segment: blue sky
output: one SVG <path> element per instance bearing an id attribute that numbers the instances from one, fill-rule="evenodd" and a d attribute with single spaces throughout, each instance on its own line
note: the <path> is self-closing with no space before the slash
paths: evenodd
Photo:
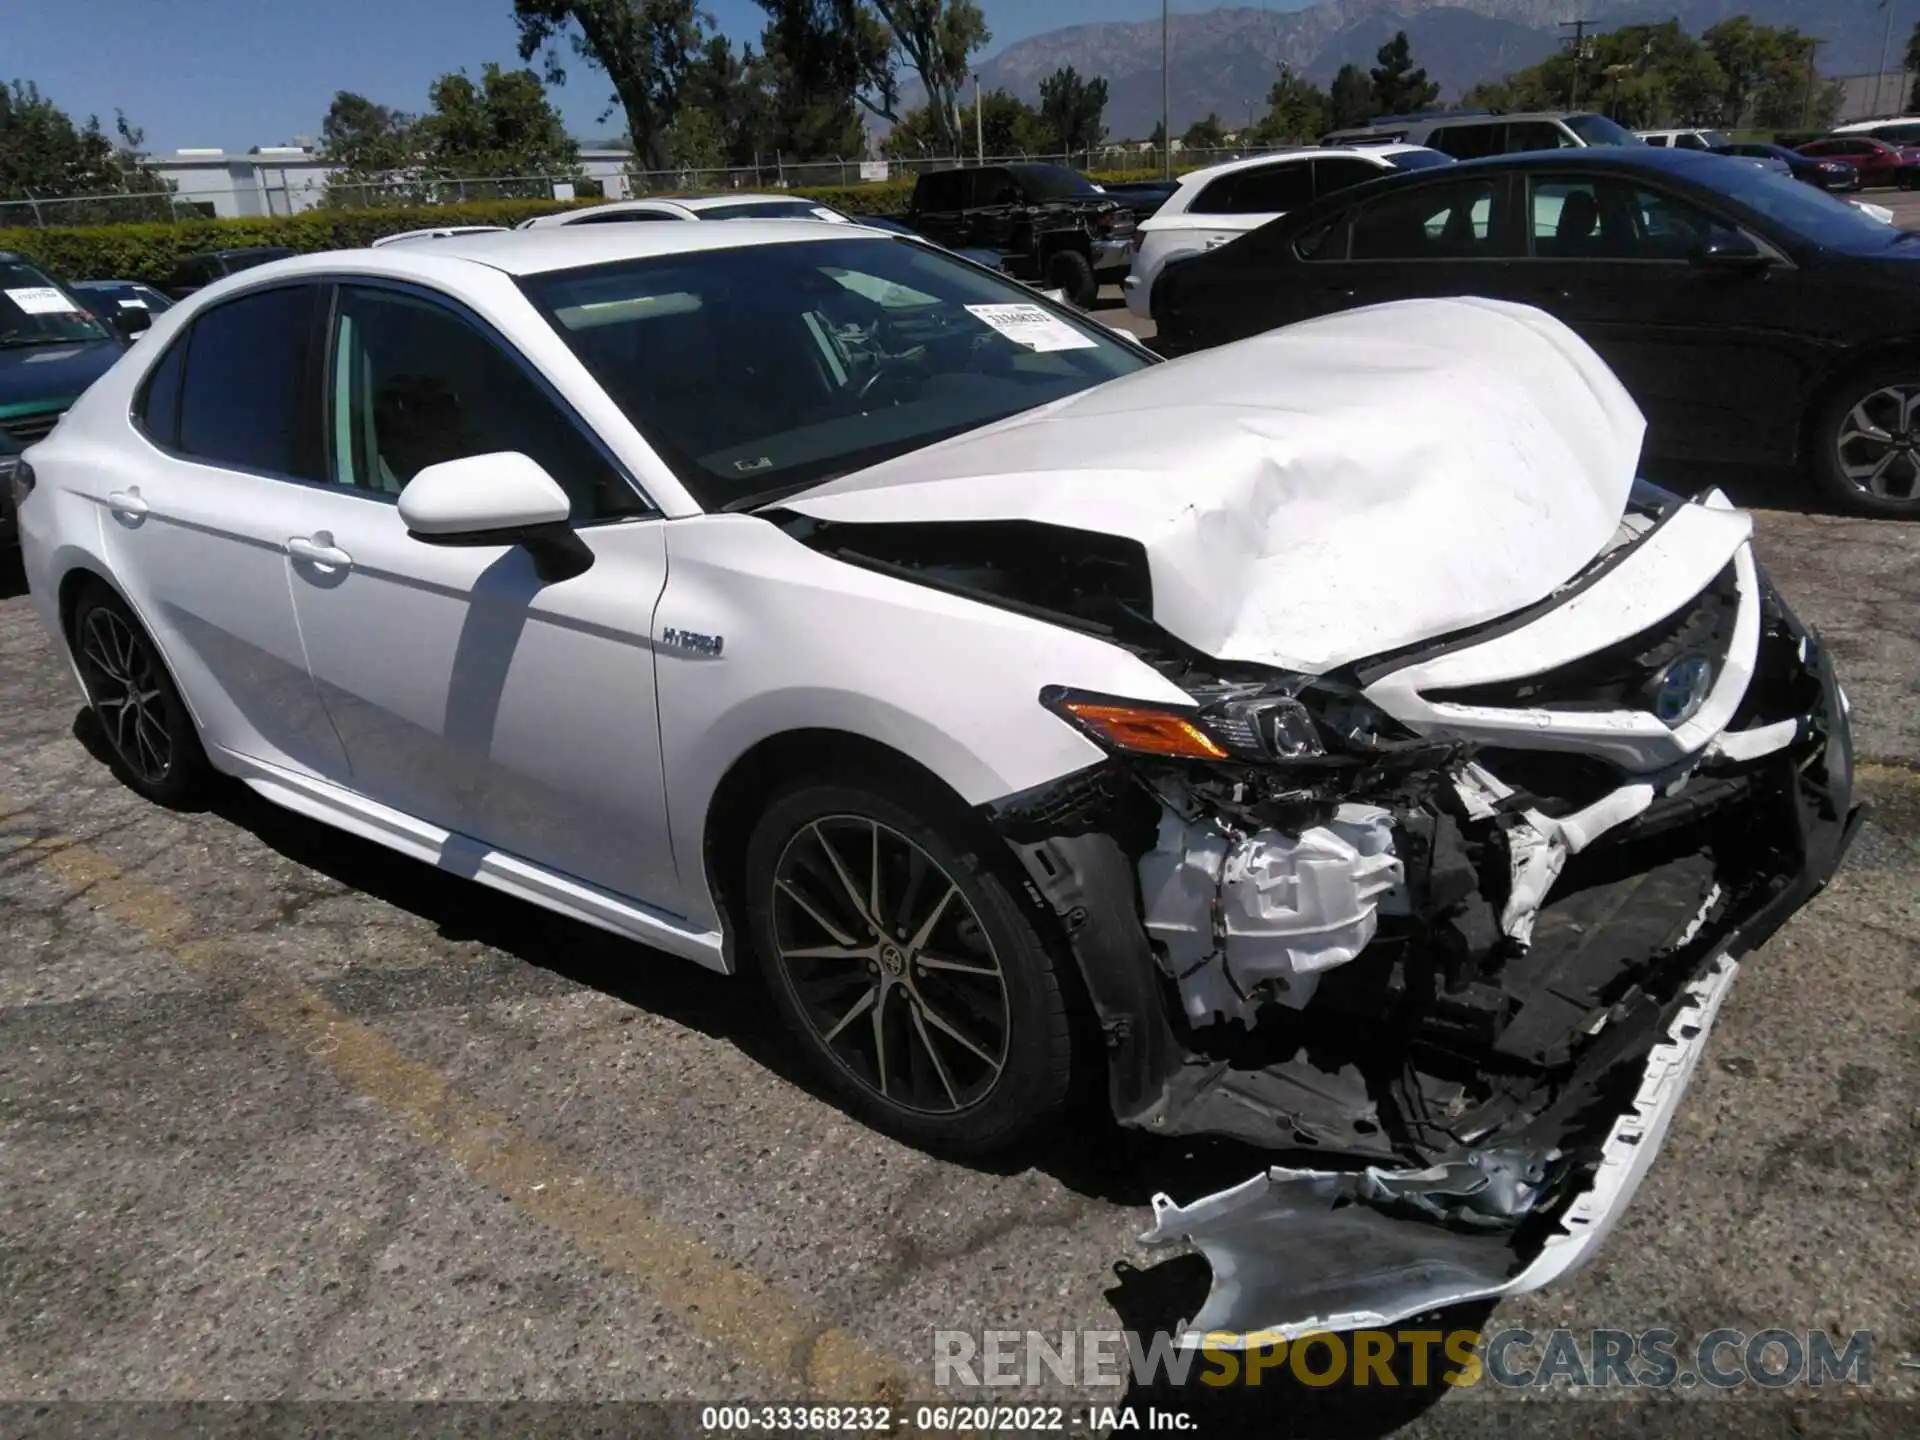
<path id="1" fill-rule="evenodd" d="M 438 74 L 463 67 L 475 73 L 487 61 L 517 62 L 510 0 L 79 0 L 0 0 L 0 80 L 29 79 L 76 117 L 96 112 L 109 128 L 116 107 L 144 130 L 152 150 L 211 145 L 236 150 L 315 134 L 334 92 L 343 88 L 407 110 L 423 109 L 427 85 Z M 980 0 L 995 36 L 988 52 L 1031 34 L 1081 22 L 1157 18 L 1160 0 Z M 622 130 L 618 117 L 603 126 L 598 119 L 610 89 L 596 73 L 576 66 L 555 96 L 574 134 L 590 138 Z M 765 14 L 750 0 L 705 0 L 718 28 L 740 40 L 758 36 Z M 1175 11 L 1208 10 L 1221 0 L 1174 0 Z M 1296 9 L 1302 0 L 1265 0 L 1273 9 Z"/>

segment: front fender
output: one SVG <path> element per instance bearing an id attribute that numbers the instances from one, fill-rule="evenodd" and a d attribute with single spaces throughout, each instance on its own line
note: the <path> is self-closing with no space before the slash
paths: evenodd
<path id="1" fill-rule="evenodd" d="M 807 548 L 764 519 L 746 515 L 717 515 L 673 523 L 668 533 L 669 579 L 654 621 L 660 730 L 668 819 L 684 915 L 710 925 L 719 920 L 702 862 L 708 813 L 721 779 L 755 744 L 796 729 L 835 731 L 886 746 L 934 774 L 970 806 L 1026 789 L 1095 764 L 1103 752 L 1039 705 L 1040 690 L 1051 685 L 1186 704 L 1186 695 L 1131 653 L 1096 637 L 850 565 Z M 691 632 L 716 643 L 694 650 L 669 639 Z"/>

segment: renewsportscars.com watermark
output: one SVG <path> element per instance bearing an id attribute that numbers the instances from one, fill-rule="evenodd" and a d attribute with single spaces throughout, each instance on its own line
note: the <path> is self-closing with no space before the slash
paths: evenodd
<path id="1" fill-rule="evenodd" d="M 1133 1331 L 934 1331 L 933 1382 L 936 1387 L 1032 1387 L 1050 1383 L 1092 1387 L 1194 1383 L 1218 1387 L 1283 1383 L 1313 1386 L 1425 1386 L 1545 1388 L 1560 1384 L 1585 1388 L 1658 1389 L 1872 1385 L 1874 1336 L 1861 1330 L 1839 1340 L 1822 1330 L 1716 1329 L 1687 1344 L 1675 1330 L 1454 1330 L 1408 1328 L 1314 1333 L 1290 1340 L 1261 1331 L 1243 1335 L 1215 1332 L 1183 1347 L 1168 1331 L 1144 1337 Z"/>

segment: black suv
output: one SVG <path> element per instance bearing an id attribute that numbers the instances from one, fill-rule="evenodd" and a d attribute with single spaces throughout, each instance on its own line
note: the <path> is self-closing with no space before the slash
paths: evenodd
<path id="1" fill-rule="evenodd" d="M 184 299 L 199 289 L 229 274 L 294 255 L 294 249 L 282 246 L 255 246 L 234 248 L 192 255 L 178 261 L 162 290 L 175 300 Z"/>
<path id="2" fill-rule="evenodd" d="M 1135 218 L 1131 208 L 1068 167 L 1037 163 L 1016 163 L 919 174 L 905 220 L 925 237 L 950 249 L 992 250 L 1002 256 L 1002 268 L 1015 277 L 1061 290 L 1068 300 L 1084 308 L 1093 304 L 1102 283 L 1118 283 L 1130 267 Z"/>

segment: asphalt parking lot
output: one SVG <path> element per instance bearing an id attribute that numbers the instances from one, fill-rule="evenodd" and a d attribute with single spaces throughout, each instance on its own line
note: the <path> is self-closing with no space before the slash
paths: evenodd
<path id="1" fill-rule="evenodd" d="M 1093 1114 L 1043 1150 L 995 1168 L 956 1166 L 893 1144 L 849 1120 L 800 1081 L 757 991 L 515 903 L 233 792 L 206 813 L 176 814 L 140 802 L 94 758 L 75 690 L 12 570 L 0 575 L 0 1400 L 779 1400 L 930 1396 L 932 1330 L 1164 1328 L 1193 1313 L 1206 1287 L 1203 1263 L 1137 1245 L 1156 1189 L 1183 1200 L 1252 1174 L 1259 1158 L 1122 1134 Z M 1835 1423 L 1851 1434 L 1912 1434 L 1920 1417 L 1920 1292 L 1920 759 L 1920 527 L 1800 514 L 1778 481 L 1756 490 L 1762 560 L 1837 652 L 1854 710 L 1862 797 L 1877 808 L 1836 883 L 1743 968 L 1660 1162 L 1595 1264 L 1557 1288 L 1450 1322 L 1526 1328 L 1871 1330 L 1876 1338 L 1870 1392 L 1740 1392 L 1705 1415 L 1703 1392 L 1647 1413 L 1644 1400 L 1418 1387 L 1244 1390 L 1158 1397 L 1194 1409 L 1206 1434 L 1583 1434 L 1681 1419 L 1689 1434 Z"/>

